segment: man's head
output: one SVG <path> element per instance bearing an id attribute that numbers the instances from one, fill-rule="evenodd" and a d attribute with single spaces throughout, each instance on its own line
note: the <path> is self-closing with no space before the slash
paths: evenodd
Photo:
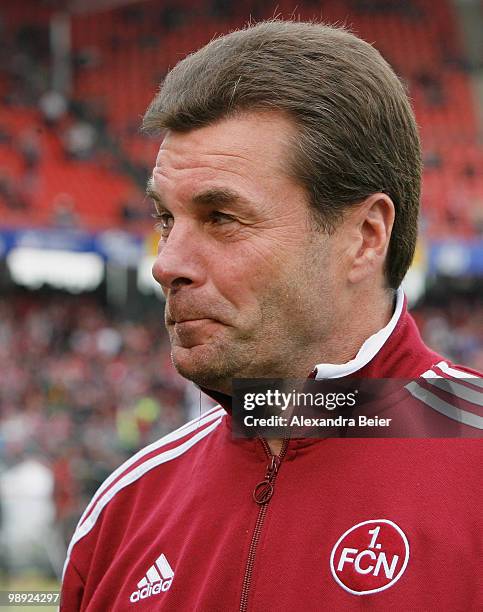
<path id="1" fill-rule="evenodd" d="M 298 368 L 286 369 L 287 361 L 307 366 L 307 354 L 330 344 L 330 335 L 354 302 L 354 287 L 397 288 L 411 262 L 416 236 L 420 181 L 420 150 L 415 121 L 403 86 L 376 49 L 345 31 L 317 24 L 271 21 L 219 38 L 185 59 L 170 72 L 146 114 L 143 125 L 150 130 L 167 130 L 152 178 L 153 195 L 162 197 L 165 228 L 154 273 L 167 295 L 167 319 L 175 363 L 183 375 L 211 388 L 226 388 L 218 380 L 236 376 L 288 376 Z M 189 318 L 199 319 L 190 323 L 180 322 Z"/>
<path id="2" fill-rule="evenodd" d="M 345 208 L 376 192 L 386 192 L 395 204 L 396 215 L 386 267 L 388 286 L 395 289 L 399 286 L 411 262 L 415 247 L 420 192 L 421 166 L 420 146 L 415 119 L 403 85 L 376 49 L 345 30 L 319 24 L 275 20 L 262 23 L 218 38 L 182 61 L 169 73 L 144 118 L 144 127 L 149 130 L 164 129 L 185 132 L 204 126 L 244 110 L 276 110 L 286 113 L 297 128 L 291 147 L 290 169 L 295 179 L 303 186 L 322 226 L 332 230 Z"/>

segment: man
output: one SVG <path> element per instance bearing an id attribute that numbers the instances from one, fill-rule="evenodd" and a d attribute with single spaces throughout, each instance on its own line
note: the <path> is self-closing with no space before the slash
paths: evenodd
<path id="1" fill-rule="evenodd" d="M 234 378 L 438 378 L 473 380 L 464 388 L 476 409 L 481 380 L 467 368 L 455 367 L 423 345 L 399 287 L 412 259 L 417 231 L 421 165 L 416 123 L 402 84 L 376 50 L 344 30 L 317 24 L 270 21 L 221 37 L 179 63 L 170 73 L 144 117 L 146 129 L 166 130 L 148 188 L 159 216 L 160 250 L 152 272 L 167 296 L 165 316 L 175 368 L 222 404 L 137 454 L 105 481 L 82 517 L 71 545 L 65 571 L 61 610 L 359 610 L 474 610 L 481 603 L 477 580 L 479 497 L 474 491 L 480 457 L 476 440 L 236 439 L 231 436 L 231 385 Z M 424 395 L 429 404 L 415 399 L 423 386 L 404 393 L 431 413 L 444 405 L 437 395 Z M 469 400 L 466 411 L 452 411 L 455 422 L 472 413 Z"/>

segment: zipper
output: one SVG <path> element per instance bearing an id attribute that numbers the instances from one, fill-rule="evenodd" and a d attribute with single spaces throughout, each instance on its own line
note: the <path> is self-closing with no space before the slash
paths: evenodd
<path id="1" fill-rule="evenodd" d="M 288 438 L 283 440 L 281 449 L 279 455 L 273 455 L 266 440 L 260 437 L 259 438 L 270 461 L 267 468 L 264 480 L 258 483 L 255 487 L 252 495 L 254 502 L 259 505 L 259 510 L 249 550 L 243 583 L 240 604 L 240 612 L 246 612 L 248 605 L 248 599 L 256 553 L 257 548 L 266 513 L 268 508 L 268 504 L 273 495 L 275 482 L 279 469 L 281 463 L 287 451 L 288 443 Z"/>

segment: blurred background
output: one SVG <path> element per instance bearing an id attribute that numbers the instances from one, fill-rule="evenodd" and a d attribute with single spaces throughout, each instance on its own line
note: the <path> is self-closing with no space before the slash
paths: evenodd
<path id="1" fill-rule="evenodd" d="M 139 134 L 140 119 L 168 68 L 215 36 L 254 20 L 276 16 L 343 23 L 378 48 L 408 85 L 421 131 L 425 164 L 420 240 L 416 258 L 405 284 L 417 322 L 427 343 L 453 361 L 483 370 L 483 0 L 279 0 L 275 2 L 246 0 L 0 0 L 0 586 L 55 585 L 60 575 L 68 542 L 83 508 L 104 478 L 133 452 L 200 413 L 209 403 L 171 367 L 163 320 L 163 302 L 149 274 L 157 242 L 144 189 L 160 143 Z"/>

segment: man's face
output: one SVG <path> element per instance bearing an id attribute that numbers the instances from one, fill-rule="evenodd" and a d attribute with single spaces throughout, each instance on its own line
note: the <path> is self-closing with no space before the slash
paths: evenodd
<path id="1" fill-rule="evenodd" d="M 148 191 L 156 201 L 161 235 L 153 275 L 162 286 L 166 299 L 165 319 L 171 342 L 173 363 L 183 376 L 207 388 L 229 393 L 232 377 L 305 377 L 323 351 L 323 344 L 336 320 L 337 298 L 343 278 L 340 273 L 342 259 L 337 251 L 337 232 L 330 237 L 313 228 L 305 192 L 287 173 L 288 141 L 294 129 L 288 120 L 276 114 L 253 113 L 227 119 L 187 133 L 168 133 L 161 145 Z"/>

